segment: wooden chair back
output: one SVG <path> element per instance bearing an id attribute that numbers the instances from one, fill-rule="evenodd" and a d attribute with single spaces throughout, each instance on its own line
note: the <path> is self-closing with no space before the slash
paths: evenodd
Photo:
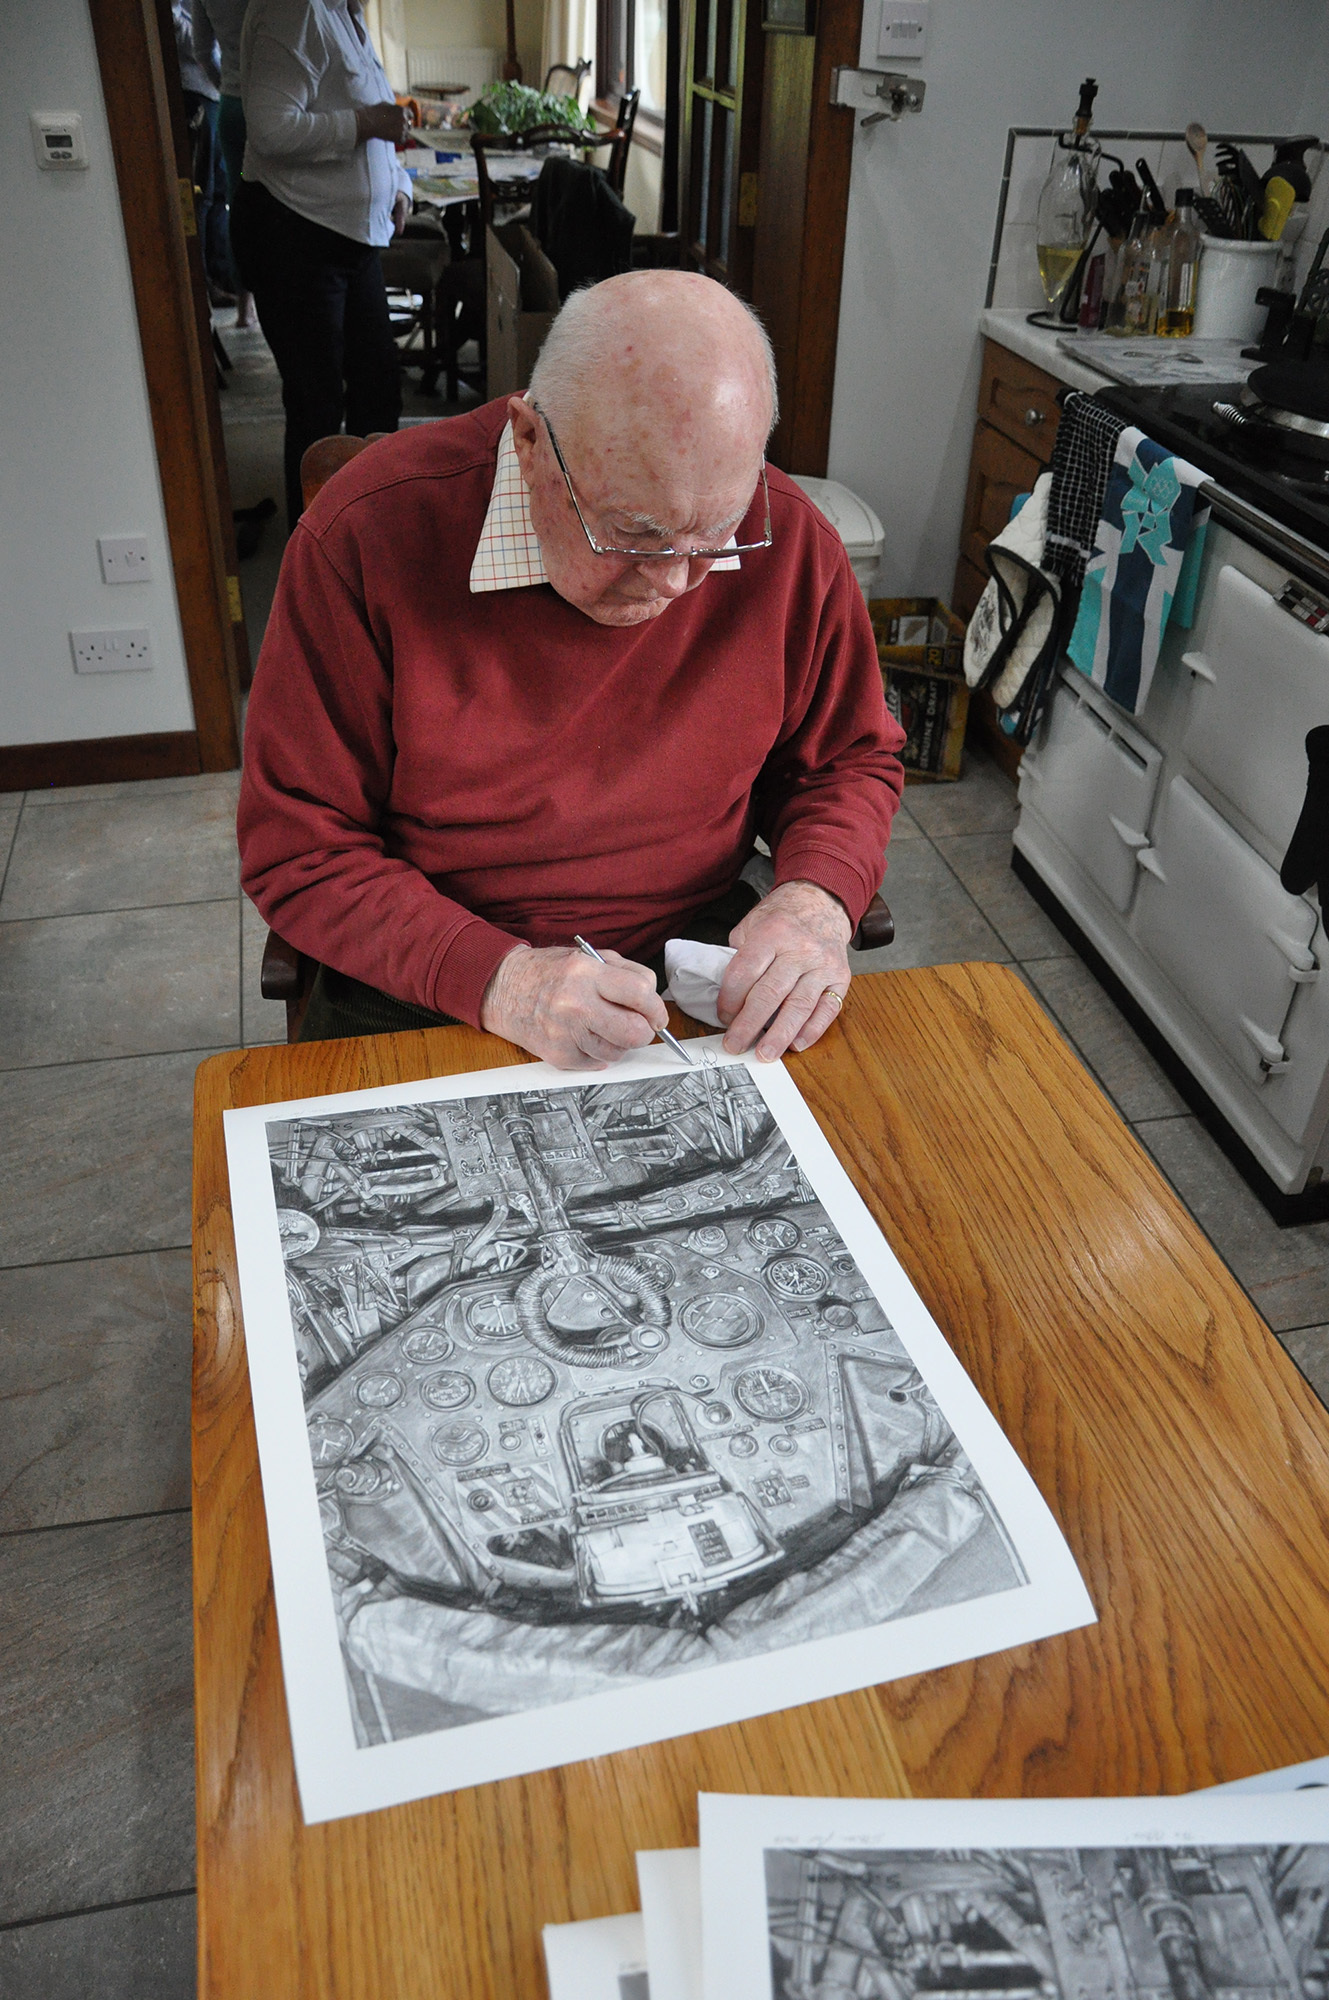
<path id="1" fill-rule="evenodd" d="M 301 459 L 301 483 L 303 504 L 307 509 L 334 473 L 360 453 L 367 444 L 386 434 L 376 433 L 366 437 L 336 434 L 317 440 L 306 449 Z"/>
<path id="2" fill-rule="evenodd" d="M 520 153 L 558 144 L 584 154 L 606 145 L 611 149 L 605 173 L 621 198 L 632 125 L 624 129 L 621 115 L 625 106 L 631 106 L 631 120 L 635 122 L 638 92 L 634 92 L 620 104 L 620 120 L 613 128 L 598 132 L 586 132 L 550 123 L 519 134 L 471 133 L 471 146 L 477 162 L 478 189 L 483 235 L 493 223 L 496 200 L 502 198 L 503 183 L 491 175 L 488 157 L 489 153 Z M 534 183 L 523 184 L 526 199 L 534 194 Z"/>

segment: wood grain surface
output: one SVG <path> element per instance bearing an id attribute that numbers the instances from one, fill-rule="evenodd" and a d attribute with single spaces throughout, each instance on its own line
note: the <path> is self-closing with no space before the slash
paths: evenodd
<path id="1" fill-rule="evenodd" d="M 311 1996 L 372 2000 L 541 2000 L 541 1925 L 636 1907 L 635 1849 L 695 1843 L 697 1790 L 888 1796 L 1054 1795 L 1179 1792 L 1325 1752 L 1329 1731 L 1329 1417 L 1138 1144 L 1008 968 L 964 965 L 858 977 L 836 1030 L 788 1067 L 918 1290 L 1032 1473 L 1072 1546 L 1100 1615 L 1098 1625 L 958 1666 L 730 1727 L 352 1819 L 304 1828 L 295 1791 L 239 1304 L 222 1137 L 221 1109 L 525 1061 L 520 1052 L 468 1028 L 214 1056 L 198 1070 L 195 1193 L 196 1340 L 193 1445 L 200 1993 L 208 2000 Z"/>

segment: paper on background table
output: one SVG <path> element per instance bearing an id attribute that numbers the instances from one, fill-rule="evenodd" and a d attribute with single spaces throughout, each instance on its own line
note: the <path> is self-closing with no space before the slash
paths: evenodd
<path id="1" fill-rule="evenodd" d="M 305 1820 L 318 1821 L 725 1724 L 1092 1623 L 1095 1614 L 1068 1548 L 1042 1498 L 898 1264 L 784 1068 L 725 1056 L 718 1037 L 692 1043 L 693 1070 L 660 1044 L 592 1081 L 534 1064 L 224 1114 L 246 1341 L 296 1768 Z"/>
<path id="2" fill-rule="evenodd" d="M 638 1912 L 546 1927 L 542 1932 L 549 1986 L 549 2000 L 654 2000 L 648 1976 L 642 1919 Z"/>
<path id="3" fill-rule="evenodd" d="M 647 1964 L 650 1969 L 650 2000 L 703 2000 L 702 1976 L 700 1850 L 686 1849 L 638 1851 L 636 1858 Z"/>
<path id="4" fill-rule="evenodd" d="M 1309 1847 L 1280 1878 L 1278 1910 L 1268 1892 L 1268 1863 L 1208 1857 L 1229 1894 L 1209 1894 L 1197 1924 L 1210 1991 L 1300 1993 L 1286 1934 L 1295 1916 L 1314 1912 L 1313 1945 L 1329 1883 L 1329 1801 L 1315 1793 L 1234 1799 L 1205 1792 L 1170 1798 L 970 1801 L 801 1799 L 705 1795 L 700 1798 L 705 2000 L 780 2000 L 784 1992 L 818 2000 L 819 1983 L 806 1968 L 826 1961 L 821 1939 L 832 1946 L 835 1976 L 827 1995 L 909 1993 L 914 1985 L 906 1969 L 939 1953 L 952 1964 L 977 1911 L 979 1932 L 1003 1936 L 1011 1983 L 1065 2000 L 1097 2000 L 1171 1986 L 1151 1933 L 1151 1906 L 1174 1933 L 1204 1864 L 1185 1864 L 1181 1877 L 1150 1850 Z M 1227 1979 L 1219 1975 L 1225 1945 L 1231 1948 Z M 1257 1953 L 1270 1976 L 1258 1978 Z"/>

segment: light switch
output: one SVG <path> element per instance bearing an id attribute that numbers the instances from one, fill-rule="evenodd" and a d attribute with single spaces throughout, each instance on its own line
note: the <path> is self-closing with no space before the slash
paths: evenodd
<path id="1" fill-rule="evenodd" d="M 881 0 L 876 53 L 879 61 L 893 63 L 898 61 L 920 60 L 925 56 L 930 0 Z"/>

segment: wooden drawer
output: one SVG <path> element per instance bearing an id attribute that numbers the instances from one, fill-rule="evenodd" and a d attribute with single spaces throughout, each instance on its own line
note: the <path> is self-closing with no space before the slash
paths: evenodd
<path id="1" fill-rule="evenodd" d="M 1030 492 L 1044 467 L 1036 457 L 1011 443 L 1008 437 L 981 421 L 976 427 L 960 554 L 986 578 L 985 548 L 1009 521 L 1012 504 L 1018 494 Z"/>
<path id="2" fill-rule="evenodd" d="M 991 340 L 986 340 L 978 406 L 979 422 L 986 422 L 1032 454 L 1043 467 L 1049 462 L 1060 418 L 1060 409 L 1055 399 L 1063 386 L 1047 373 Z"/>

